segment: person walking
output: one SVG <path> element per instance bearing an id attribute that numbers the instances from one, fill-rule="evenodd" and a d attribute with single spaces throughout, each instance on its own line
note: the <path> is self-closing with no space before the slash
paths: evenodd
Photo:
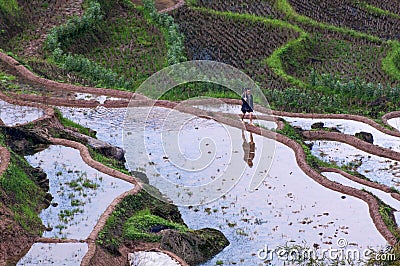
<path id="1" fill-rule="evenodd" d="M 251 89 L 249 88 L 245 88 L 241 97 L 242 103 L 241 112 L 242 110 L 242 123 L 244 123 L 244 118 L 246 113 L 249 113 L 250 119 L 250 125 L 253 125 L 252 120 L 252 114 L 254 109 L 253 102 L 253 96 L 251 93 Z"/>

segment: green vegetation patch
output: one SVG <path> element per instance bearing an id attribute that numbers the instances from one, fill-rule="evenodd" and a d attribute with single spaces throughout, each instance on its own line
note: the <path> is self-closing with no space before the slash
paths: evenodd
<path id="1" fill-rule="evenodd" d="M 114 211 L 107 221 L 104 227 L 99 233 L 97 241 L 98 244 L 112 253 L 118 253 L 118 247 L 126 241 L 130 241 L 133 239 L 144 239 L 148 241 L 157 241 L 157 239 L 153 236 L 143 232 L 143 230 L 147 230 L 151 226 L 158 222 L 178 229 L 184 231 L 186 227 L 176 206 L 167 203 L 153 197 L 145 191 L 143 190 L 138 193 L 139 194 L 126 196 L 116 207 Z M 146 221 L 146 219 L 150 219 L 150 221 Z"/>
<path id="2" fill-rule="evenodd" d="M 16 15 L 19 10 L 19 6 L 17 0 L 0 0 L 0 10 L 1 10 L 5 12 L 12 15 Z"/>
<path id="3" fill-rule="evenodd" d="M 301 145 L 306 155 L 306 160 L 307 164 L 314 168 L 315 170 L 319 171 L 319 167 L 333 167 L 337 168 L 337 165 L 323 161 L 316 157 L 316 156 L 312 155 L 310 147 L 306 145 L 300 132 L 296 131 L 296 129 L 290 125 L 290 124 L 285 121 L 285 125 L 284 125 L 283 129 L 276 131 L 279 133 L 286 136 L 291 139 L 294 140 Z"/>
<path id="4" fill-rule="evenodd" d="M 151 214 L 149 209 L 145 209 L 137 212 L 125 222 L 124 229 L 124 238 L 132 240 L 140 240 L 152 242 L 156 242 L 160 240 L 161 236 L 150 231 L 157 227 L 173 229 L 177 230 L 181 232 L 185 232 L 189 229 L 187 227 L 181 224 L 170 221 L 155 215 Z"/>
<path id="5" fill-rule="evenodd" d="M 124 0 L 114 1 L 105 0 L 99 1 L 91 0 L 85 2 L 85 12 L 82 17 L 73 17 L 65 24 L 52 28 L 46 40 L 46 47 L 50 55 L 49 62 L 54 62 L 63 69 L 76 74 L 99 87 L 110 87 L 115 89 L 134 90 L 146 79 L 151 75 L 166 66 L 180 62 L 185 61 L 183 36 L 180 32 L 172 17 L 166 14 L 156 13 L 153 1 L 144 1 L 144 6 L 135 6 L 129 1 Z"/>
<path id="6" fill-rule="evenodd" d="M 79 133 L 89 136 L 93 138 L 96 138 L 96 136 L 95 132 L 91 131 L 90 128 L 85 127 L 77 123 L 76 123 L 69 119 L 64 117 L 63 116 L 61 112 L 58 108 L 55 108 L 54 110 L 57 118 L 63 126 L 77 129 Z"/>
<path id="7" fill-rule="evenodd" d="M 397 41 L 391 41 L 387 42 L 391 45 L 391 50 L 387 55 L 382 61 L 382 69 L 396 80 L 400 80 L 400 43 Z"/>
<path id="8" fill-rule="evenodd" d="M 396 238 L 399 243 L 400 243 L 400 228 L 399 230 L 397 223 L 396 225 L 396 220 L 393 214 L 394 211 L 397 211 L 388 205 L 376 196 L 368 191 L 367 191 L 363 189 L 363 191 L 368 193 L 375 197 L 377 199 L 379 207 L 379 212 L 385 224 L 390 231 Z"/>
<path id="9" fill-rule="evenodd" d="M 296 12 L 287 0 L 280 0 L 275 2 L 275 8 L 280 11 L 286 15 L 288 19 L 294 19 L 298 23 L 314 26 L 323 29 L 330 30 L 341 33 L 347 34 L 351 36 L 360 38 L 364 38 L 371 41 L 380 41 L 379 37 L 374 36 L 343 27 L 338 27 L 328 24 L 322 22 L 316 21 L 306 16 L 300 15 Z"/>
<path id="10" fill-rule="evenodd" d="M 94 160 L 99 162 L 109 167 L 125 174 L 130 175 L 129 171 L 126 168 L 124 163 L 123 162 L 113 158 L 109 157 L 106 156 L 95 150 L 90 147 L 87 147 L 91 156 Z"/>
<path id="11" fill-rule="evenodd" d="M 11 151 L 10 163 L 0 180 L 0 185 L 6 196 L 5 202 L 15 214 L 15 219 L 25 230 L 34 235 L 40 235 L 43 230 L 42 222 L 38 214 L 43 206 L 43 200 L 46 193 L 34 183 L 34 177 L 29 170 L 31 167 L 24 158 Z"/>
<path id="12" fill-rule="evenodd" d="M 340 166 L 339 166 L 334 162 L 327 162 L 320 159 L 312 154 L 310 146 L 305 143 L 304 139 L 299 130 L 293 127 L 288 123 L 284 121 L 285 124 L 283 129 L 276 131 L 279 133 L 295 141 L 301 145 L 304 152 L 305 152 L 307 164 L 319 172 L 321 167 L 330 168 L 334 168 L 339 169 L 352 175 L 365 180 L 370 181 L 368 178 L 361 174 L 356 171 L 359 166 L 360 165 L 353 162 Z M 327 128 L 323 130 L 330 130 Z"/>

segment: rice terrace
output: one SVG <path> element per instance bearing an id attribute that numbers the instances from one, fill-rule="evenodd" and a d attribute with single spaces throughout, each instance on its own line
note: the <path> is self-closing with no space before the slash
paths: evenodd
<path id="1" fill-rule="evenodd" d="M 400 265 L 400 1 L 367 0 L 26 0 L 0 0 L 0 265 L 153 265 L 158 266 L 217 265 Z"/>

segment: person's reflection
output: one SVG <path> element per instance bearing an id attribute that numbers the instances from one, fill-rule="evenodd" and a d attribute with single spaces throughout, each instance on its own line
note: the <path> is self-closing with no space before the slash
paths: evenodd
<path id="1" fill-rule="evenodd" d="M 242 145 L 244 153 L 244 160 L 251 168 L 253 165 L 253 160 L 255 156 L 255 142 L 254 142 L 252 133 L 250 131 L 250 142 L 247 142 L 243 128 L 242 131 L 242 135 L 243 143 Z"/>

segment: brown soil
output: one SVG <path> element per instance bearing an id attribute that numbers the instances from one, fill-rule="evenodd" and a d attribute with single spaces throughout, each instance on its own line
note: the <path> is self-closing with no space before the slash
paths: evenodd
<path id="1" fill-rule="evenodd" d="M 344 27 L 380 37 L 384 39 L 399 39 L 398 30 L 400 21 L 396 18 L 387 15 L 375 14 L 372 15 L 366 10 L 353 1 L 345 0 L 288 0 L 289 3 L 298 14 L 307 16 L 317 21 L 322 22 L 339 27 Z M 394 4 L 391 6 L 399 6 Z"/>
<path id="2" fill-rule="evenodd" d="M 0 205 L 0 265 L 10 265 L 15 264 L 22 257 L 35 241 L 35 238 L 24 230 L 14 218 L 14 213 L 4 205 Z"/>
<path id="3" fill-rule="evenodd" d="M 3 147 L 0 146 L 0 176 L 2 175 L 7 168 L 10 160 L 10 154 L 7 148 Z"/>
<path id="4" fill-rule="evenodd" d="M 284 27 L 278 27 L 271 24 L 260 22 L 255 22 L 249 23 L 243 20 L 217 15 L 200 10 L 191 9 L 184 6 L 173 12 L 174 18 L 180 26 L 179 28 L 185 37 L 185 45 L 187 56 L 189 60 L 211 60 L 225 63 L 239 69 L 245 69 L 246 74 L 259 83 L 260 87 L 279 89 L 284 89 L 291 86 L 288 82 L 278 75 L 268 66 L 260 61 L 261 58 L 267 58 L 273 54 L 278 48 L 299 37 L 299 33 L 292 29 Z"/>
<path id="5" fill-rule="evenodd" d="M 0 60 L 8 64 L 11 68 L 16 70 L 18 74 L 22 76 L 26 79 L 33 83 L 40 84 L 54 90 L 62 90 L 79 92 L 83 92 L 98 95 L 102 95 L 120 98 L 130 99 L 133 95 L 132 92 L 113 90 L 112 89 L 98 88 L 79 86 L 57 82 L 40 77 L 36 75 L 30 71 L 13 58 L 1 52 L 0 53 Z"/>

